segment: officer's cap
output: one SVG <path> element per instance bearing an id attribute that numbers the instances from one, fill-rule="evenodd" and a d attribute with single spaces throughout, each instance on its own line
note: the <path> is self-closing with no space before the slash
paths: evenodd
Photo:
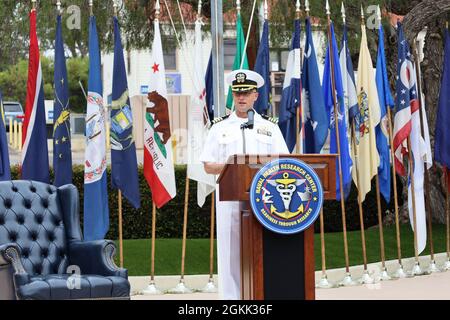
<path id="1" fill-rule="evenodd" d="M 264 85 L 264 80 L 262 76 L 256 72 L 249 70 L 240 69 L 231 72 L 227 77 L 227 82 L 231 87 L 233 92 L 245 92 L 260 88 Z"/>

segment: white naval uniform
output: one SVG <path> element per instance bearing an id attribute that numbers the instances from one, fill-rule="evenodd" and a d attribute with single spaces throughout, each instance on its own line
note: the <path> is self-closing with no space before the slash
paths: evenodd
<path id="1" fill-rule="evenodd" d="M 216 184 L 217 239 L 218 273 L 218 286 L 220 299 L 240 299 L 241 294 L 240 289 L 240 215 L 239 202 L 229 201 L 219 201 L 219 188 Z M 243 141 L 241 124 L 248 122 L 248 118 L 239 118 L 234 111 L 228 118 L 213 125 L 210 130 L 200 159 L 202 162 L 225 163 L 230 155 L 243 154 Z M 280 130 L 277 124 L 265 119 L 255 111 L 254 129 L 245 129 L 246 154 L 288 154 L 289 152 Z"/>

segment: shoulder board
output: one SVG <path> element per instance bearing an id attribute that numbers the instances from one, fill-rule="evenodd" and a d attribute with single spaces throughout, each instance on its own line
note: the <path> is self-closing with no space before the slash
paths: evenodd
<path id="1" fill-rule="evenodd" d="M 221 117 L 215 118 L 215 119 L 211 121 L 210 127 L 211 127 L 215 124 L 220 122 L 228 118 L 231 115 L 226 115 Z"/>
<path id="2" fill-rule="evenodd" d="M 267 120 L 275 124 L 278 124 L 278 118 L 270 117 L 266 115 L 262 115 L 263 119 Z"/>

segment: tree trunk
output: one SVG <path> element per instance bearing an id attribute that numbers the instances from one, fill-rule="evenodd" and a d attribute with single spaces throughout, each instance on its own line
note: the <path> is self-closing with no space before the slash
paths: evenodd
<path id="1" fill-rule="evenodd" d="M 424 50 L 424 59 L 421 64 L 422 76 L 422 89 L 426 98 L 425 105 L 430 135 L 432 150 L 434 150 L 434 134 L 437 109 L 443 66 L 443 33 L 445 26 L 445 22 L 446 12 L 450 11 L 450 0 L 424 0 L 415 6 L 404 18 L 403 24 L 405 35 L 410 43 L 414 40 L 418 33 L 427 25 L 427 33 Z M 426 198 L 431 207 L 432 217 L 434 222 L 445 223 L 445 183 L 443 179 L 443 172 L 441 166 L 433 163 L 433 167 L 429 171 L 430 184 L 429 185 L 429 195 L 430 199 Z M 404 186 L 403 198 L 405 199 L 404 205 L 400 212 L 407 213 L 407 191 L 406 180 L 402 179 Z M 397 60 L 397 52 L 393 53 L 389 69 L 395 73 L 391 74 L 395 79 L 396 67 L 393 68 Z"/>

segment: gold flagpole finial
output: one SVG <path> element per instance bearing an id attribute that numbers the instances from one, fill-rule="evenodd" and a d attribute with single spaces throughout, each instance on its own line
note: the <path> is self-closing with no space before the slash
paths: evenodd
<path id="1" fill-rule="evenodd" d="M 241 8 L 241 2 L 242 1 L 238 0 L 236 2 L 236 7 L 238 14 L 240 14 Z"/>
<path id="2" fill-rule="evenodd" d="M 265 0 L 264 3 L 264 19 L 267 20 L 268 18 L 268 7 L 267 0 Z"/>
<path id="3" fill-rule="evenodd" d="M 113 2 L 113 8 L 114 16 L 117 17 L 118 11 L 118 6 L 116 0 L 112 0 Z"/>
<path id="4" fill-rule="evenodd" d="M 203 1 L 199 0 L 198 4 L 197 13 L 197 19 L 200 19 L 201 17 L 202 2 Z"/>
<path id="5" fill-rule="evenodd" d="M 62 1 L 58 0 L 56 4 L 57 8 L 57 12 L 60 17 L 62 15 L 61 2 Z"/>
<path id="6" fill-rule="evenodd" d="M 309 1 L 310 0 L 305 0 L 305 8 L 306 16 L 309 17 L 310 8 Z"/>
<path id="7" fill-rule="evenodd" d="M 156 0 L 155 9 L 156 10 L 155 15 L 155 20 L 158 21 L 159 21 L 160 11 L 160 4 L 159 0 Z"/>
<path id="8" fill-rule="evenodd" d="M 37 2 L 37 0 L 31 0 L 32 4 L 32 10 L 36 10 Z"/>
<path id="9" fill-rule="evenodd" d="M 300 12 L 301 4 L 300 5 L 300 0 L 297 0 L 296 3 L 296 12 Z"/>
<path id="10" fill-rule="evenodd" d="M 329 2 L 330 1 L 326 0 L 326 13 L 329 18 L 331 14 Z"/>
<path id="11" fill-rule="evenodd" d="M 341 6 L 341 12 L 344 25 L 346 22 L 346 13 L 344 4 L 342 1 Z"/>
<path id="12" fill-rule="evenodd" d="M 89 5 L 90 15 L 93 16 L 94 15 L 93 12 L 93 0 L 89 0 Z"/>
<path id="13" fill-rule="evenodd" d="M 381 24 L 382 19 L 380 7 L 378 4 L 377 9 L 377 18 L 381 26 Z"/>
<path id="14" fill-rule="evenodd" d="M 365 19 L 364 10 L 362 4 L 361 5 L 361 19 L 362 25 L 365 25 Z"/>

